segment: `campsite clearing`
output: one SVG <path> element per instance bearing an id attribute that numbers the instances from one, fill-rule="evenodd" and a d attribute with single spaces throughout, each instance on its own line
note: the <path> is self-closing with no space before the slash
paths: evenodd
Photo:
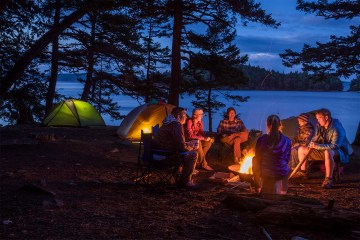
<path id="1" fill-rule="evenodd" d="M 338 234 L 328 231 L 313 230 L 311 226 L 301 227 L 292 227 L 255 221 L 255 215 L 251 212 L 240 212 L 227 207 L 221 202 L 228 196 L 234 194 L 247 194 L 246 189 L 226 186 L 207 180 L 214 173 L 202 171 L 195 178 L 200 184 L 200 188 L 195 190 L 177 189 L 173 187 L 167 188 L 162 192 L 145 193 L 143 188 L 135 185 L 131 180 L 136 174 L 136 165 L 138 150 L 138 145 L 123 141 L 116 134 L 117 127 L 65 128 L 45 128 L 30 126 L 9 126 L 0 128 L 0 199 L 1 203 L 0 220 L 0 235 L 5 239 L 162 239 L 266 239 L 266 233 L 274 239 L 290 239 L 297 236 L 309 239 L 348 239 L 358 237 L 358 232 L 354 231 Z M 359 189 L 360 185 L 360 146 L 354 146 L 355 152 L 349 165 L 345 168 L 342 183 L 336 184 L 333 189 L 325 190 L 320 187 L 322 173 L 309 180 L 295 180 L 291 182 L 289 196 L 311 198 L 326 205 L 333 200 L 333 209 L 360 213 Z M 212 149 L 208 158 L 209 163 L 218 171 L 227 171 L 226 163 L 217 161 L 216 149 Z"/>

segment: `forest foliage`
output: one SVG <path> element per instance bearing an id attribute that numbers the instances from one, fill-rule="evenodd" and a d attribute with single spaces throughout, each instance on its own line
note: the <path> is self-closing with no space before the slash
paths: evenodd
<path id="1" fill-rule="evenodd" d="M 37 0 L 27 1 L 7 0 L 0 3 L 0 108 L 1 118 L 10 123 L 27 123 L 40 122 L 56 103 L 65 98 L 56 92 L 56 86 L 59 76 L 64 73 L 73 74 L 84 85 L 80 98 L 93 104 L 101 114 L 105 113 L 114 119 L 122 118 L 119 112 L 121 106 L 112 100 L 114 95 L 128 95 L 141 102 L 148 102 L 152 99 L 166 98 L 169 103 L 178 104 L 180 93 L 191 92 L 197 96 L 194 106 L 201 107 L 210 115 L 224 104 L 217 101 L 213 90 L 232 89 L 330 91 L 342 91 L 341 76 L 357 75 L 350 85 L 350 90 L 359 91 L 359 43 L 359 26 L 352 26 L 351 36 L 345 37 L 331 37 L 331 43 L 319 44 L 315 47 L 305 46 L 301 54 L 288 50 L 282 55 L 285 66 L 303 65 L 303 72 L 294 72 L 287 74 L 247 65 L 248 56 L 241 53 L 240 47 L 233 44 L 236 33 L 236 24 L 240 23 L 245 29 L 248 22 L 256 22 L 275 29 L 281 25 L 261 8 L 260 4 L 250 0 L 241 1 L 215 0 L 95 0 L 70 1 L 60 0 Z M 325 18 L 348 18 L 359 17 L 359 3 L 352 1 L 335 1 L 342 4 L 334 7 L 329 3 L 318 5 L 310 5 L 305 1 L 298 1 L 298 9 L 309 13 L 323 14 Z M 228 99 L 237 103 L 247 101 L 247 97 L 226 95 Z M 345 51 L 333 52 L 337 48 Z M 320 58 L 328 55 L 332 58 Z M 333 51 L 330 55 L 327 51 Z"/>

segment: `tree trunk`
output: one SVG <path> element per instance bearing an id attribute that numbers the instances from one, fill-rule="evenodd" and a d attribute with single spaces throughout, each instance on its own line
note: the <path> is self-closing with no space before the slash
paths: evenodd
<path id="1" fill-rule="evenodd" d="M 175 0 L 174 7 L 174 25 L 173 30 L 172 53 L 171 77 L 168 102 L 178 107 L 179 103 L 179 98 L 181 82 L 181 51 L 180 53 L 181 45 L 181 32 L 183 25 L 182 0 Z"/>
<path id="2" fill-rule="evenodd" d="M 83 91 L 81 98 L 81 100 L 85 101 L 89 101 L 88 100 L 91 87 L 92 85 L 94 90 L 96 85 L 91 82 L 93 82 L 94 62 L 95 62 L 94 57 L 94 52 L 95 36 L 96 18 L 96 14 L 94 11 L 94 13 L 91 17 L 90 16 L 92 25 L 90 39 L 89 48 L 87 52 L 88 57 L 87 58 L 88 64 L 86 78 Z"/>
<path id="3" fill-rule="evenodd" d="M 153 86 L 152 85 L 150 78 L 151 60 L 151 48 L 152 30 L 152 19 L 149 24 L 149 32 L 147 40 L 147 57 L 146 76 L 146 89 L 149 91 L 145 91 L 145 95 L 144 97 L 145 103 L 146 103 L 150 102 L 151 90 Z"/>
<path id="4" fill-rule="evenodd" d="M 211 84 L 209 84 L 208 92 L 207 97 L 208 112 L 209 128 L 209 132 L 212 132 L 212 113 L 211 109 L 212 111 L 211 102 L 211 97 L 212 91 Z M 210 73 L 209 82 L 213 81 L 212 80 L 212 73 Z"/>
<path id="5" fill-rule="evenodd" d="M 0 82 L 1 83 L 0 88 L 0 98 L 4 100 L 7 98 L 7 92 L 17 79 L 21 78 L 25 70 L 29 65 L 33 59 L 37 57 L 46 46 L 51 42 L 63 31 L 70 26 L 85 14 L 87 9 L 86 8 L 82 8 L 75 11 L 68 16 L 64 18 L 62 22 L 59 24 L 57 28 L 52 28 L 40 38 L 39 38 L 31 48 L 27 50 L 21 58 L 16 62 L 14 66 Z"/>
<path id="6" fill-rule="evenodd" d="M 46 98 L 46 109 L 45 107 L 46 115 L 52 109 L 53 105 L 53 99 L 54 99 L 57 80 L 58 71 L 58 67 L 59 63 L 58 64 L 59 54 L 59 48 L 58 35 L 53 39 L 52 43 L 52 47 L 51 66 L 51 77 L 50 75 L 48 90 Z M 58 28 L 58 27 L 60 20 L 60 8 L 61 10 L 60 0 L 56 0 L 56 5 L 54 19 L 54 24 L 53 28 Z"/>

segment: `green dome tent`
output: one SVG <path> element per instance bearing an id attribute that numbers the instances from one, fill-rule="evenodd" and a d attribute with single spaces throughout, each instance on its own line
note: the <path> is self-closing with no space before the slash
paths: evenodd
<path id="1" fill-rule="evenodd" d="M 72 99 L 68 99 L 70 100 L 65 100 L 56 105 L 45 118 L 42 123 L 45 126 L 68 126 L 75 127 L 96 126 L 105 126 L 105 122 L 96 109 L 90 104 L 84 101 Z"/>
<path id="2" fill-rule="evenodd" d="M 160 103 L 152 104 L 147 104 L 141 105 L 135 108 L 124 118 L 119 127 L 116 133 L 121 137 L 127 138 L 131 140 L 139 140 L 141 135 L 141 130 L 144 130 L 146 132 L 151 132 L 152 127 L 158 124 L 161 126 L 164 119 L 167 115 L 171 113 L 172 109 L 176 106 L 169 104 L 164 103 Z"/>

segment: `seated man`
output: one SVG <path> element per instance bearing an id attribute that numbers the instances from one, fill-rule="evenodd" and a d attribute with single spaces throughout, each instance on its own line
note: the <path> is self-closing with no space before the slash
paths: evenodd
<path id="1" fill-rule="evenodd" d="M 299 162 L 298 155 L 298 148 L 301 146 L 308 146 L 308 145 L 314 134 L 314 126 L 310 123 L 309 119 L 309 115 L 306 113 L 302 113 L 298 116 L 297 121 L 298 119 L 298 125 L 297 134 L 292 140 L 291 158 L 289 164 L 289 169 L 293 169 L 297 166 Z"/>
<path id="2" fill-rule="evenodd" d="M 185 128 L 185 132 L 186 142 L 194 140 L 198 141 L 199 145 L 198 150 L 197 148 L 198 158 L 197 165 L 202 168 L 208 171 L 212 171 L 214 169 L 213 168 L 209 166 L 206 160 L 206 155 L 209 150 L 211 146 L 213 141 L 210 137 L 205 137 L 204 126 L 202 119 L 204 115 L 203 110 L 201 109 L 194 109 L 192 113 L 192 118 L 190 118 L 186 120 Z"/>
<path id="3" fill-rule="evenodd" d="M 334 157 L 338 156 L 341 162 L 345 163 L 349 161 L 349 155 L 351 155 L 353 151 L 350 144 L 348 140 L 344 129 L 338 119 L 333 119 L 329 110 L 324 108 L 316 111 L 316 118 L 318 122 L 316 128 L 315 133 L 311 141 L 308 146 L 300 146 L 298 150 L 298 156 L 301 163 L 305 158 L 315 160 L 325 160 L 325 178 L 321 186 L 328 189 L 332 187 L 333 183 L 332 176 L 333 178 L 334 162 Z M 301 165 L 301 170 L 305 171 L 306 164 Z"/>
<path id="4" fill-rule="evenodd" d="M 163 121 L 163 125 L 159 129 L 157 133 L 154 138 L 153 144 L 154 148 L 163 149 L 176 152 L 186 152 L 184 156 L 183 168 L 181 177 L 180 184 L 187 187 L 194 187 L 197 185 L 192 181 L 192 176 L 195 166 L 197 158 L 196 146 L 190 146 L 185 143 L 185 139 L 183 127 L 187 118 L 186 113 L 186 109 L 179 107 L 175 107 L 172 111 Z"/>
<path id="5" fill-rule="evenodd" d="M 241 161 L 241 151 L 240 144 L 248 140 L 248 136 L 249 134 L 248 130 L 241 119 L 236 118 L 236 112 L 234 108 L 230 106 L 227 110 L 227 119 L 221 120 L 218 126 L 217 130 L 217 134 L 220 135 L 220 141 L 227 144 L 231 146 L 233 146 L 234 155 L 234 159 L 235 163 L 237 163 Z"/>

